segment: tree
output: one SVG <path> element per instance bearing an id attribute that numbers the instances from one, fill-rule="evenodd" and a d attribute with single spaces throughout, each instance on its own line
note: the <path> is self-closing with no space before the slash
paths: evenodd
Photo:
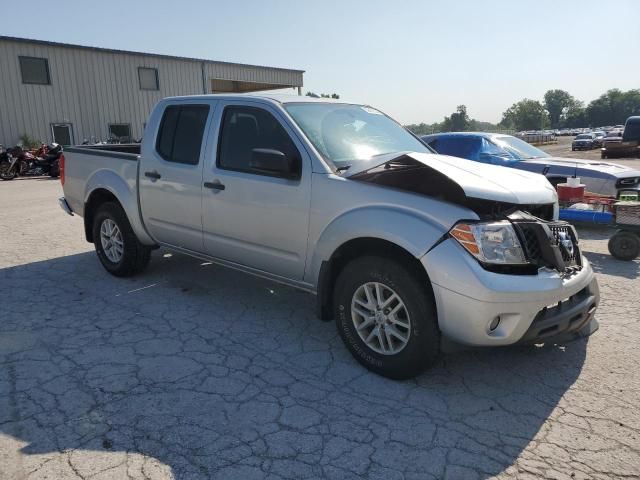
<path id="1" fill-rule="evenodd" d="M 511 128 L 519 131 L 526 130 L 535 130 L 545 128 L 548 124 L 549 118 L 548 113 L 542 104 L 538 101 L 526 98 L 514 104 L 503 113 L 503 118 L 499 125 L 505 128 Z"/>
<path id="2" fill-rule="evenodd" d="M 566 91 L 558 89 L 553 90 L 548 90 L 544 95 L 544 106 L 548 113 L 549 114 L 550 124 L 552 128 L 557 128 L 560 124 L 563 113 L 569 109 L 574 108 L 579 102 L 571 95 Z"/>
<path id="3" fill-rule="evenodd" d="M 305 95 L 314 98 L 326 98 L 339 99 L 340 97 L 339 95 L 335 93 L 329 94 L 322 93 L 319 95 L 313 92 L 309 91 Z"/>
<path id="4" fill-rule="evenodd" d="M 450 117 L 445 117 L 444 121 L 445 125 L 448 123 L 449 129 L 451 131 L 465 131 L 469 130 L 470 119 L 467 113 L 466 105 L 458 105 L 456 111 L 457 112 L 452 113 Z"/>
<path id="5" fill-rule="evenodd" d="M 582 102 L 577 101 L 575 105 L 565 108 L 561 117 L 560 126 L 566 128 L 575 128 L 584 127 L 588 123 L 586 119 L 586 112 Z"/>
<path id="6" fill-rule="evenodd" d="M 447 117 L 444 117 L 443 122 L 430 124 L 422 123 L 405 125 L 406 128 L 417 135 L 423 135 L 441 132 L 456 131 L 473 131 L 477 130 L 484 131 L 493 131 L 497 130 L 497 125 L 487 122 L 478 121 L 469 117 L 465 105 L 459 105 L 454 113 Z"/>
<path id="7" fill-rule="evenodd" d="M 592 126 L 598 126 L 623 124 L 627 117 L 636 114 L 640 114 L 640 90 L 631 90 L 624 92 L 618 89 L 611 89 L 590 103 L 586 108 L 585 114 L 587 123 Z"/>

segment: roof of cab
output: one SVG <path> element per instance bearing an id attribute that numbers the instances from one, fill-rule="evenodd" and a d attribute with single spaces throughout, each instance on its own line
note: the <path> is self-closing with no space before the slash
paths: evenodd
<path id="1" fill-rule="evenodd" d="M 242 100 L 251 99 L 264 101 L 265 100 L 282 104 L 291 103 L 351 103 L 339 99 L 325 98 L 317 98 L 313 97 L 289 94 L 259 93 L 249 93 L 245 94 L 237 93 L 229 94 L 215 94 L 168 97 L 164 99 L 168 101 L 187 100 L 205 100 L 209 99 L 234 100 Z"/>

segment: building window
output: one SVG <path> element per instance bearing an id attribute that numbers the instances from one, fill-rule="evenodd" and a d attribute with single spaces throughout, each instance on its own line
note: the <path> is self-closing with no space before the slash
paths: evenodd
<path id="1" fill-rule="evenodd" d="M 48 85 L 51 83 L 50 78 L 48 62 L 47 58 L 41 58 L 20 56 L 19 60 L 22 78 L 22 82 L 25 84 L 33 84 Z"/>
<path id="2" fill-rule="evenodd" d="M 131 143 L 131 128 L 130 124 L 109 124 L 109 143 Z"/>
<path id="3" fill-rule="evenodd" d="M 140 89 L 145 90 L 159 90 L 158 72 L 156 68 L 139 67 L 138 69 L 139 81 Z"/>

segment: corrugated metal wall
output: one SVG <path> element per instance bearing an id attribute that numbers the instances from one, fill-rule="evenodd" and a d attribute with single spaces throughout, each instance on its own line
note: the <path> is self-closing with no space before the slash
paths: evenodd
<path id="1" fill-rule="evenodd" d="M 73 130 L 73 143 L 80 143 L 85 139 L 107 140 L 109 123 L 130 123 L 133 138 L 141 138 L 143 126 L 153 105 L 164 96 L 203 94 L 202 61 L 140 54 L 113 52 L 0 39 L 0 142 L 8 146 L 16 144 L 23 133 L 48 142 L 52 141 L 51 123 L 71 123 Z M 204 62 L 207 89 L 211 78 L 258 82 L 287 86 L 302 86 L 302 72 L 275 68 Z M 22 84 L 19 56 L 48 58 L 51 85 Z M 139 88 L 138 67 L 158 68 L 159 91 L 143 90 Z"/>

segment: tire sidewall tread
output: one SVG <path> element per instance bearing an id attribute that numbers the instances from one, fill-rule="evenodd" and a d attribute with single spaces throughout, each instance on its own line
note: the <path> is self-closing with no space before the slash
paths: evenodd
<path id="1" fill-rule="evenodd" d="M 434 298 L 427 285 L 422 285 L 419 279 L 401 263 L 384 257 L 368 256 L 358 258 L 348 263 L 338 276 L 334 291 L 334 305 L 336 324 L 340 335 L 348 349 L 357 360 L 368 369 L 383 376 L 395 379 L 406 379 L 415 376 L 435 361 L 439 353 L 440 345 L 440 334 L 437 323 L 437 318 Z M 407 345 L 395 355 L 382 355 L 370 349 L 358 335 L 351 317 L 351 301 L 354 293 L 358 287 L 367 282 L 380 282 L 393 289 L 402 299 L 408 311 L 411 323 L 411 336 Z"/>
<path id="2" fill-rule="evenodd" d="M 150 248 L 142 245 L 136 237 L 125 213 L 121 206 L 114 202 L 107 202 L 99 206 L 94 218 L 93 228 L 92 233 L 96 252 L 102 264 L 108 272 L 116 276 L 125 277 L 134 275 L 142 271 L 147 265 L 150 259 Z M 123 236 L 124 250 L 122 259 L 117 263 L 110 261 L 104 252 L 101 241 L 100 230 L 103 221 L 108 218 L 115 222 Z"/>

